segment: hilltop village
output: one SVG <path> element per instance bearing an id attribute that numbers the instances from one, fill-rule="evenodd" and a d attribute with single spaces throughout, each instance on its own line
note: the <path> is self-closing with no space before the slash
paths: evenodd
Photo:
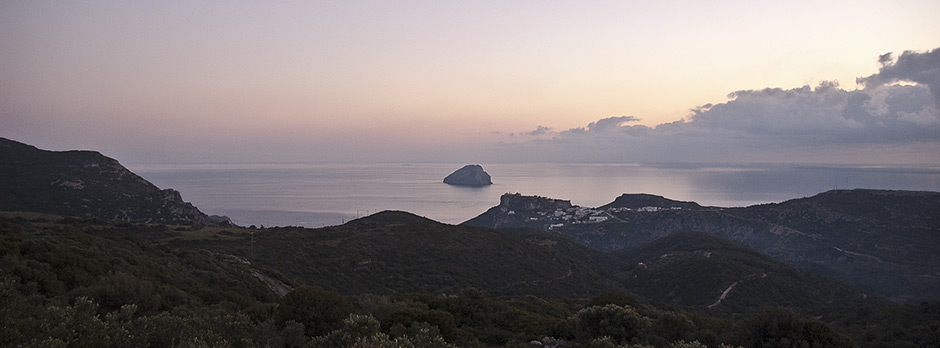
<path id="1" fill-rule="evenodd" d="M 571 204 L 569 200 L 554 199 L 537 196 L 525 196 L 519 193 L 502 195 L 499 210 L 507 217 L 528 226 L 551 230 L 563 227 L 567 225 L 600 223 L 609 221 L 626 222 L 616 213 L 633 212 L 658 212 L 666 210 L 683 210 L 682 206 L 675 205 L 667 206 L 648 205 L 631 207 L 625 206 L 616 206 L 612 204 L 594 208 L 583 207 Z"/>

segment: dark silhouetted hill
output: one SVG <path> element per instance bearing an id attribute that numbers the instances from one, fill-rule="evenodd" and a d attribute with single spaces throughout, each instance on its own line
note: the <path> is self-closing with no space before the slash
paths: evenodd
<path id="1" fill-rule="evenodd" d="M 409 292 L 456 293 L 468 288 L 476 288 L 496 296 L 533 295 L 561 298 L 591 296 L 607 291 L 620 289 L 614 261 L 604 254 L 573 243 L 561 250 L 549 241 L 545 243 L 535 237 L 526 239 L 498 231 L 479 227 L 447 225 L 408 213 L 397 211 L 385 211 L 338 226 L 313 229 L 294 227 L 269 228 L 256 231 L 253 236 L 253 254 L 249 235 L 244 233 L 231 240 L 175 240 L 172 245 L 190 248 L 203 248 L 250 259 L 255 265 L 275 269 L 309 284 L 335 290 L 347 294 L 368 293 L 385 294 Z"/>
<path id="2" fill-rule="evenodd" d="M 115 160 L 93 151 L 48 151 L 0 137 L 0 210 L 11 211 L 25 211 L 84 217 L 92 217 L 118 221 L 196 224 L 211 224 L 210 218 L 191 204 L 183 201 L 178 191 L 167 189 L 162 190 L 144 179 L 128 170 Z"/>
<path id="3" fill-rule="evenodd" d="M 829 191 L 815 196 L 778 203 L 739 208 L 702 207 L 692 202 L 681 202 L 650 195 L 622 195 L 613 203 L 597 208 L 588 208 L 551 204 L 565 201 L 536 197 L 502 199 L 499 205 L 463 224 L 494 228 L 534 227 L 564 235 L 582 244 L 598 250 L 611 251 L 637 247 L 667 236 L 684 232 L 703 232 L 735 241 L 789 265 L 843 281 L 857 288 L 898 301 L 940 300 L 940 243 L 940 193 L 857 189 Z"/>
<path id="4" fill-rule="evenodd" d="M 210 250 L 251 260 L 254 266 L 275 270 L 302 282 L 349 294 L 443 293 L 455 294 L 469 288 L 475 288 L 493 296 L 515 296 L 530 295 L 555 298 L 573 298 L 591 296 L 611 291 L 631 292 L 655 302 L 682 309 L 721 313 L 753 313 L 763 306 L 784 305 L 799 307 L 827 306 L 836 301 L 851 302 L 863 298 L 862 294 L 834 281 L 793 269 L 756 252 L 716 237 L 675 239 L 686 249 L 711 251 L 713 257 L 703 259 L 678 257 L 668 259 L 684 261 L 662 264 L 647 260 L 647 252 L 641 250 L 611 254 L 593 250 L 559 234 L 531 228 L 491 229 L 443 224 L 407 212 L 386 211 L 339 226 L 313 229 L 286 227 L 251 230 L 241 229 L 222 238 L 181 238 L 166 242 L 173 247 Z M 755 274 L 771 275 L 742 286 L 731 301 L 713 311 L 706 308 L 733 282 L 753 278 Z M 648 262 L 658 272 L 644 272 L 634 267 L 640 262 Z M 776 292 L 751 291 L 753 286 L 778 287 Z"/>

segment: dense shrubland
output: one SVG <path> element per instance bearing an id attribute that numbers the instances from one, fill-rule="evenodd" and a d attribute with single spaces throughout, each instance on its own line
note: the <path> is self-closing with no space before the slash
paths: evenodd
<path id="1" fill-rule="evenodd" d="M 852 347 L 854 343 L 831 327 L 850 333 L 857 343 L 865 345 L 866 340 L 885 346 L 928 346 L 937 342 L 937 305 L 845 309 L 825 317 L 833 326 L 785 308 L 770 308 L 742 317 L 710 317 L 682 311 L 666 311 L 652 307 L 631 296 L 615 292 L 584 299 L 541 298 L 533 296 L 495 297 L 472 287 L 453 294 L 362 294 L 348 297 L 330 290 L 308 286 L 265 269 L 269 275 L 294 285 L 293 290 L 280 298 L 255 275 L 258 271 L 242 259 L 198 249 L 171 248 L 161 243 L 177 228 L 160 225 L 128 224 L 112 225 L 103 221 L 20 216 L 0 218 L 0 347 L 356 347 L 576 347 L 708 347 L 731 346 L 760 347 Z M 869 331 L 874 319 L 882 324 Z M 198 236 L 199 228 L 184 227 L 191 230 Z"/>

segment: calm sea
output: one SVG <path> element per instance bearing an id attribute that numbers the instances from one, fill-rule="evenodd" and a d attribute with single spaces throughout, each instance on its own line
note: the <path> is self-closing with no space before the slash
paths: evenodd
<path id="1" fill-rule="evenodd" d="M 351 219 L 384 210 L 404 210 L 439 221 L 456 224 L 472 218 L 499 203 L 499 197 L 506 192 L 570 200 L 573 204 L 590 207 L 607 204 L 623 193 L 646 193 L 713 206 L 731 207 L 773 202 L 809 196 L 832 189 L 857 188 L 940 191 L 940 167 L 884 167 L 769 165 L 725 166 L 535 163 L 530 164 L 484 164 L 484 168 L 492 176 L 494 184 L 483 188 L 464 188 L 443 184 L 442 179 L 463 164 L 231 164 L 130 166 L 131 170 L 162 188 L 172 188 L 180 191 L 184 199 L 209 214 L 230 216 L 239 225 L 290 226 L 316 227 L 340 224 Z"/>

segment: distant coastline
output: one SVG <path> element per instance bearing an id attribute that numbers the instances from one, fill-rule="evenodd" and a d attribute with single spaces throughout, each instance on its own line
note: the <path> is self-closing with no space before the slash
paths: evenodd
<path id="1" fill-rule="evenodd" d="M 646 193 L 712 206 L 731 207 L 774 202 L 808 196 L 833 189 L 859 188 L 940 191 L 940 166 L 862 166 L 806 164 L 739 164 L 719 165 L 685 164 L 528 163 L 522 164 L 487 164 L 487 170 L 500 181 L 478 190 L 468 190 L 439 184 L 441 179 L 462 163 L 370 163 L 219 163 L 214 164 L 182 164 L 128 165 L 130 169 L 162 188 L 171 187 L 180 191 L 183 197 L 209 214 L 227 215 L 240 225 L 293 226 L 317 227 L 342 223 L 367 211 L 403 210 L 451 224 L 463 222 L 498 204 L 502 193 L 519 193 L 568 200 L 577 205 L 595 207 L 609 203 L 622 193 Z"/>

